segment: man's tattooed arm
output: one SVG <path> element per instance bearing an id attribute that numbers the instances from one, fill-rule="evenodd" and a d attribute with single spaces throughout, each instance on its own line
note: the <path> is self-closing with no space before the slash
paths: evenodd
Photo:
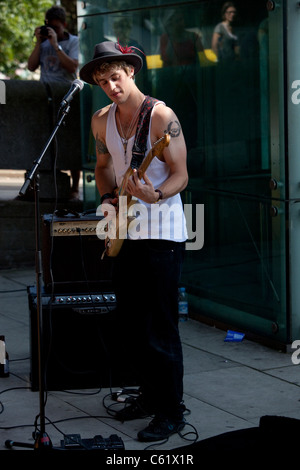
<path id="1" fill-rule="evenodd" d="M 96 150 L 97 156 L 95 168 L 95 179 L 99 193 L 102 195 L 109 193 L 113 193 L 113 190 L 116 186 L 115 176 L 112 164 L 112 159 L 108 149 L 105 143 L 100 138 L 97 132 L 95 138 L 96 146 Z"/>
<path id="2" fill-rule="evenodd" d="M 96 135 L 96 148 L 99 155 L 104 154 L 108 154 L 109 152 L 105 143 L 102 142 L 98 136 L 98 132 Z"/>
<path id="3" fill-rule="evenodd" d="M 165 135 L 166 133 L 170 134 L 170 136 L 174 138 L 179 136 L 181 132 L 181 128 L 180 124 L 177 120 L 175 121 L 170 121 L 170 123 L 168 125 L 167 130 L 164 131 Z"/>

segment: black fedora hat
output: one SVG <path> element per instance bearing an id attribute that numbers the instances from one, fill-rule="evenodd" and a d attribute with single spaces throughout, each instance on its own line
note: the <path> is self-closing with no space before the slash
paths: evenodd
<path id="1" fill-rule="evenodd" d="M 141 69 L 143 64 L 142 59 L 139 55 L 133 52 L 133 47 L 122 47 L 117 43 L 110 41 L 106 41 L 95 45 L 93 59 L 82 67 L 80 71 L 80 78 L 84 81 L 93 85 L 97 85 L 93 78 L 93 74 L 95 67 L 107 62 L 112 62 L 116 60 L 123 60 L 128 63 L 134 67 L 135 75 Z"/>

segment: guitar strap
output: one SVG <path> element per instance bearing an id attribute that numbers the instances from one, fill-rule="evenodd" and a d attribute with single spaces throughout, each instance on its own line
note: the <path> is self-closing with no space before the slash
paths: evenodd
<path id="1" fill-rule="evenodd" d="M 151 114 L 151 111 L 154 105 L 158 100 L 149 96 L 146 96 L 141 109 L 138 122 L 137 127 L 134 144 L 132 151 L 132 159 L 130 165 L 132 169 L 138 169 L 140 166 L 145 156 L 147 147 L 147 139 L 149 130 L 149 126 Z"/>

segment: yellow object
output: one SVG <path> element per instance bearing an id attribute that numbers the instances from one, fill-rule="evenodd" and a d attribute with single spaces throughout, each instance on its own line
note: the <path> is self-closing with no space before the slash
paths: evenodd
<path id="1" fill-rule="evenodd" d="M 205 49 L 205 50 L 198 53 L 199 59 L 201 66 L 209 66 L 214 64 L 217 63 L 217 58 L 216 54 L 211 50 L 213 49 Z M 147 66 L 148 69 L 155 69 L 162 68 L 163 66 L 163 62 L 159 53 L 155 55 L 148 55 L 146 56 Z"/>
<path id="2" fill-rule="evenodd" d="M 199 52 L 198 55 L 199 57 L 200 63 L 203 67 L 204 66 L 212 65 L 218 62 L 217 57 L 213 50 L 211 49 L 206 49 L 202 52 Z"/>
<path id="3" fill-rule="evenodd" d="M 150 69 L 162 68 L 163 66 L 163 62 L 161 59 L 160 53 L 156 55 L 147 55 L 146 58 L 147 64 L 147 68 Z"/>

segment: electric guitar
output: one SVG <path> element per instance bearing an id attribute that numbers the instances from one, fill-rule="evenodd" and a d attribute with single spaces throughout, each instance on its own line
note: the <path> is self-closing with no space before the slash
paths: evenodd
<path id="1" fill-rule="evenodd" d="M 126 213 L 122 215 L 119 211 L 120 207 L 119 202 L 116 207 L 115 225 L 113 220 L 109 221 L 110 226 L 109 231 L 115 235 L 112 239 L 108 235 L 105 239 L 105 250 L 102 256 L 105 254 L 110 257 L 114 257 L 118 255 L 123 243 L 129 224 L 132 219 L 128 215 L 128 210 L 135 202 L 130 194 L 127 193 L 126 189 L 129 178 L 133 175 L 133 170 L 130 165 L 123 178 L 121 185 L 115 191 L 115 197 L 126 196 L 127 200 Z M 162 153 L 165 147 L 169 146 L 170 138 L 170 134 L 166 134 L 155 142 L 142 162 L 138 170 L 138 176 L 140 180 L 146 171 L 152 160 L 155 156 L 159 157 Z M 122 237 L 119 236 L 121 232 Z"/>

